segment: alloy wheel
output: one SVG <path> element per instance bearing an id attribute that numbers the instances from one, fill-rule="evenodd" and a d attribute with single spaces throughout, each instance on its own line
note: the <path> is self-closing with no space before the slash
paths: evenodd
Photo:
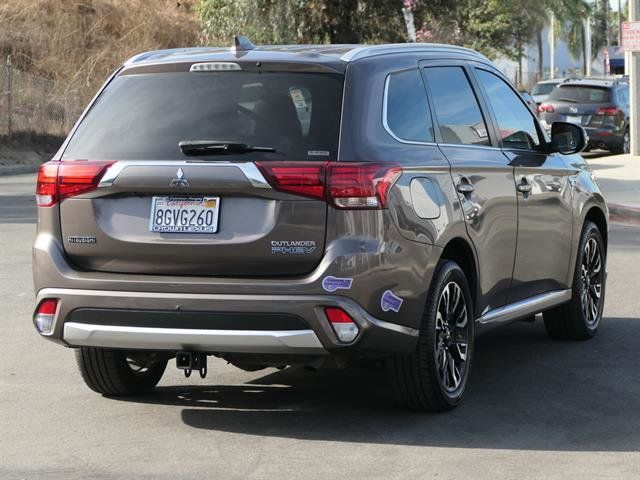
<path id="1" fill-rule="evenodd" d="M 461 287 L 456 282 L 449 282 L 444 288 L 439 298 L 435 326 L 436 333 L 435 352 L 438 378 L 442 387 L 447 394 L 452 394 L 458 390 L 462 384 L 468 367 L 469 329 L 470 325 L 466 303 Z"/>
<path id="2" fill-rule="evenodd" d="M 627 129 L 624 134 L 623 139 L 623 147 L 622 149 L 624 154 L 628 154 L 630 151 L 630 133 Z"/>
<path id="3" fill-rule="evenodd" d="M 590 328 L 594 328 L 599 321 L 600 313 L 600 305 L 602 297 L 603 273 L 603 263 L 599 245 L 595 238 L 591 237 L 585 244 L 581 266 L 581 277 L 582 281 L 581 304 L 582 310 L 586 323 Z"/>

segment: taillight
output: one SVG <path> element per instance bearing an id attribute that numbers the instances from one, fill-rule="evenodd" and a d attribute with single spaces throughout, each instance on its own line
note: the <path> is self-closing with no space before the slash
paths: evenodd
<path id="1" fill-rule="evenodd" d="M 36 191 L 36 204 L 41 207 L 50 207 L 66 198 L 95 190 L 108 167 L 114 163 L 113 161 L 50 161 L 40 166 Z"/>
<path id="2" fill-rule="evenodd" d="M 49 335 L 53 329 L 53 324 L 59 301 L 58 299 L 44 299 L 39 304 L 34 314 L 34 323 L 39 333 L 45 335 Z"/>
<path id="3" fill-rule="evenodd" d="M 554 109 L 552 105 L 548 104 L 542 104 L 538 106 L 538 112 L 543 113 L 543 112 L 550 113 L 554 113 Z"/>
<path id="4" fill-rule="evenodd" d="M 618 108 L 614 107 L 601 107 L 596 110 L 596 115 L 613 116 L 617 115 L 620 111 Z"/>
<path id="5" fill-rule="evenodd" d="M 359 330 L 357 325 L 348 313 L 341 308 L 337 307 L 325 307 L 325 313 L 336 335 L 341 342 L 347 343 L 352 341 L 357 337 Z"/>
<path id="6" fill-rule="evenodd" d="M 57 201 L 57 188 L 56 184 L 57 180 L 57 173 L 60 162 L 47 162 L 39 167 L 38 174 L 36 192 L 36 202 L 38 206 L 47 207 L 54 205 Z"/>
<path id="7" fill-rule="evenodd" d="M 325 162 L 298 162 L 276 161 L 271 161 L 267 162 L 255 162 L 265 176 L 267 180 L 273 188 L 279 191 L 312 198 L 323 199 L 325 194 L 324 181 L 325 183 Z"/>
<path id="8" fill-rule="evenodd" d="M 266 161 L 256 163 L 272 187 L 277 190 L 302 196 L 319 199 L 324 199 L 331 205 L 339 209 L 379 209 L 386 208 L 389 190 L 402 172 L 401 168 L 393 165 L 374 163 L 326 162 L 294 162 Z"/>
<path id="9" fill-rule="evenodd" d="M 339 209 L 377 209 L 386 208 L 388 192 L 402 172 L 400 167 L 379 164 L 363 163 L 335 163 L 329 164 L 327 176 L 327 197 L 329 202 Z"/>

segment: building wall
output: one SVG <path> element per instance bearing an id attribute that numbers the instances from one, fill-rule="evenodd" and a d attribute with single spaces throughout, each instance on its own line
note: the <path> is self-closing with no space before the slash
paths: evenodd
<path id="1" fill-rule="evenodd" d="M 543 67 L 544 71 L 543 75 L 543 79 L 582 75 L 582 57 L 575 59 L 570 56 L 566 43 L 556 36 L 555 42 L 555 74 L 550 76 L 550 58 L 549 35 L 549 27 L 546 27 L 542 34 L 543 42 Z M 537 47 L 535 43 L 530 43 L 525 50 L 525 57 L 523 60 L 523 81 L 517 81 L 518 62 L 510 60 L 505 57 L 498 57 L 494 61 L 498 68 L 512 81 L 526 88 L 530 88 L 538 79 L 536 78 L 537 60 Z M 599 52 L 595 60 L 592 61 L 591 67 L 593 76 L 604 75 L 604 56 L 603 52 Z"/>

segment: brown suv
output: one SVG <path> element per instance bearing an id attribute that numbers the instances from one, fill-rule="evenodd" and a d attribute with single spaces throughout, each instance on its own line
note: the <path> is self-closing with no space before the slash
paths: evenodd
<path id="1" fill-rule="evenodd" d="M 39 219 L 33 259 L 36 300 L 34 323 L 41 336 L 75 349 L 80 370 L 89 388 L 107 395 L 130 395 L 154 388 L 171 358 L 188 374 L 195 370 L 206 375 L 207 356 L 216 355 L 243 369 L 385 359 L 401 402 L 412 409 L 449 410 L 462 400 L 472 363 L 475 334 L 490 326 L 543 314 L 546 328 L 554 338 L 587 339 L 595 335 L 603 310 L 608 217 L 606 203 L 579 152 L 587 141 L 581 126 L 555 122 L 550 139 L 514 88 L 484 56 L 462 47 L 423 44 L 362 46 L 341 45 L 258 47 L 239 37 L 234 49 L 184 49 L 144 53 L 129 60 L 106 82 L 54 158 L 39 169 L 37 192 Z"/>

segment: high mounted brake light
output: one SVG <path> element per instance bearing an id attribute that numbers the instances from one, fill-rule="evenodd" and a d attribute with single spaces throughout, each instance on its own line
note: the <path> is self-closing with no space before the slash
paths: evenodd
<path id="1" fill-rule="evenodd" d="M 274 189 L 288 193 L 318 199 L 323 199 L 334 208 L 341 209 L 384 209 L 387 205 L 387 199 L 389 191 L 402 172 L 401 168 L 395 165 L 375 163 L 325 162 L 265 161 L 256 163 L 268 181 Z"/>
<path id="2" fill-rule="evenodd" d="M 36 204 L 41 207 L 50 207 L 67 198 L 89 192 L 97 189 L 99 182 L 109 166 L 116 162 L 110 161 L 50 161 L 40 166 L 38 173 L 38 178 L 36 192 Z"/>

